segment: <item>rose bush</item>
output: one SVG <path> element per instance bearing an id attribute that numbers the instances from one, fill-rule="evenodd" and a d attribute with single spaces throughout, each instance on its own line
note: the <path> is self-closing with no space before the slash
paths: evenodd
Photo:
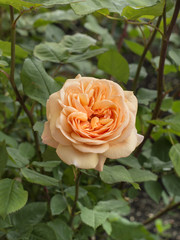
<path id="1" fill-rule="evenodd" d="M 115 159 L 129 156 L 134 150 L 143 140 L 143 136 L 139 135 L 135 127 L 135 122 L 137 110 L 137 100 L 132 91 L 125 91 L 116 83 L 112 81 L 103 79 L 98 79 L 90 77 L 82 77 L 79 75 L 74 79 L 68 79 L 60 91 L 53 93 L 49 98 L 47 102 L 47 120 L 45 123 L 42 139 L 43 143 L 55 148 L 57 153 L 61 160 L 70 165 L 74 165 L 78 168 L 89 169 L 94 168 L 99 171 L 103 171 L 103 166 L 106 159 L 107 158 Z"/>

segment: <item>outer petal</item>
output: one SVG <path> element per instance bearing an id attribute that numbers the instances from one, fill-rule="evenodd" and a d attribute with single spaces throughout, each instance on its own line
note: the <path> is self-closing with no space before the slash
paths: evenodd
<path id="1" fill-rule="evenodd" d="M 74 165 L 78 168 L 87 169 L 92 169 L 96 167 L 99 161 L 98 154 L 92 153 L 83 153 L 77 150 L 71 146 L 64 146 L 60 144 L 59 144 L 56 150 L 56 151 L 58 155 L 61 159 L 63 161 L 67 164 L 70 165 Z"/>
<path id="2" fill-rule="evenodd" d="M 132 91 L 124 91 L 124 95 L 125 95 L 126 102 L 130 111 L 131 111 L 135 116 L 137 112 L 138 104 L 137 99 Z"/>
<path id="3" fill-rule="evenodd" d="M 44 130 L 41 137 L 42 139 L 42 141 L 43 143 L 48 145 L 54 148 L 56 148 L 58 145 L 58 143 L 52 138 L 49 126 L 49 122 L 47 120 L 44 125 Z"/>
<path id="4" fill-rule="evenodd" d="M 129 137 L 125 140 L 124 141 L 110 146 L 109 150 L 102 154 L 105 156 L 112 159 L 115 159 L 129 156 L 134 150 L 141 142 L 143 140 L 143 136 L 140 141 L 140 139 L 137 133 L 137 131 L 138 130 L 134 129 Z"/>
<path id="5" fill-rule="evenodd" d="M 92 153 L 103 153 L 109 149 L 109 144 L 107 143 L 100 145 L 91 145 L 91 146 L 84 144 L 73 144 L 73 147 L 80 151 L 80 152 L 84 152 L 87 153 L 85 152 L 89 153 L 87 152 Z"/>
<path id="6" fill-rule="evenodd" d="M 103 171 L 103 167 L 106 159 L 106 157 L 100 154 L 99 155 L 99 161 L 95 169 L 99 171 Z"/>
<path id="7" fill-rule="evenodd" d="M 62 133 L 56 126 L 56 122 L 59 117 L 62 110 L 62 109 L 58 101 L 59 97 L 59 91 L 54 93 L 50 96 L 48 103 L 49 113 L 49 115 L 50 129 L 52 137 L 57 141 L 55 142 L 61 143 L 66 145 L 70 144 L 69 140 L 66 138 L 65 137 Z"/>

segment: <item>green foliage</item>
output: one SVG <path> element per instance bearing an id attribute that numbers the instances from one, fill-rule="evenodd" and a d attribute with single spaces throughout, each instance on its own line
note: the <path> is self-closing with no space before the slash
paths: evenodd
<path id="1" fill-rule="evenodd" d="M 21 172 L 23 175 L 29 182 L 39 184 L 45 186 L 59 186 L 59 181 L 54 178 L 41 174 L 33 170 L 27 169 L 28 168 L 23 168 L 22 167 Z"/>
<path id="2" fill-rule="evenodd" d="M 18 210 L 23 207 L 26 203 L 27 201 L 28 195 L 27 191 L 24 190 L 22 185 L 21 183 L 16 181 L 17 180 L 12 180 L 7 178 L 5 179 L 0 180 L 0 216 L 2 216 L 4 218 L 9 214 Z"/>
<path id="3" fill-rule="evenodd" d="M 144 48 L 143 46 L 135 42 L 129 41 L 130 40 L 125 40 L 125 42 L 129 49 L 134 53 L 140 56 L 142 55 Z M 146 59 L 150 61 L 152 59 L 152 55 L 150 51 L 148 50 L 147 54 L 146 55 Z"/>
<path id="4" fill-rule="evenodd" d="M 25 8 L 31 8 L 31 7 L 35 8 L 41 6 L 40 4 L 34 4 L 27 2 L 26 2 L 22 0 L 0 0 L 0 5 L 3 4 L 10 5 L 19 10 L 19 11 L 24 9 Z"/>
<path id="5" fill-rule="evenodd" d="M 25 93 L 31 98 L 39 102 L 44 105 L 46 105 L 46 102 L 49 97 L 50 94 L 60 89 L 60 87 L 57 82 L 54 81 L 46 72 L 43 67 L 42 62 L 36 59 L 26 59 L 23 65 L 23 67 L 21 77 L 24 90 Z"/>
<path id="6" fill-rule="evenodd" d="M 10 56 L 11 54 L 11 43 L 9 42 L 0 40 L 0 48 L 2 51 L 2 56 Z M 16 45 L 15 49 L 16 55 L 16 57 L 21 58 L 26 58 L 28 54 L 29 53 L 20 47 L 21 46 Z"/>
<path id="7" fill-rule="evenodd" d="M 128 81 L 129 73 L 129 67 L 127 61 L 115 50 L 111 50 L 101 55 L 100 56 L 98 62 L 98 66 L 100 69 L 113 76 L 118 80 L 125 83 Z"/>
<path id="8" fill-rule="evenodd" d="M 3 143 L 0 143 L 0 153 L 1 151 L 0 160 L 0 167 L 1 165 L 0 172 L 0 177 L 1 177 L 3 173 L 7 163 L 8 157 L 7 151 L 6 150 L 6 146 L 5 142 L 1 142 Z"/>
<path id="9" fill-rule="evenodd" d="M 61 194 L 56 194 L 56 196 L 55 194 L 51 200 L 50 205 L 50 206 L 52 214 L 53 215 L 58 215 L 62 213 L 65 209 L 66 207 L 66 203 L 63 197 L 64 196 L 59 195 Z"/>
<path id="10" fill-rule="evenodd" d="M 154 220 L 150 218 L 150 222 L 154 222 L 151 228 L 142 223 L 152 212 L 146 207 L 146 203 L 158 211 L 153 213 L 155 217 L 161 207 L 169 212 L 172 207 L 171 219 L 178 214 L 174 208 L 179 205 L 180 189 L 180 106 L 178 82 L 180 66 L 180 39 L 178 33 L 179 21 L 175 21 L 173 13 L 176 1 L 166 0 L 82 0 L 0 0 L 0 21 L 1 25 L 0 40 L 0 195 L 0 238 L 10 240 L 87 240 L 91 239 L 116 240 L 157 240 L 168 238 L 166 230 L 171 231 L 171 238 L 176 239 L 172 230 L 174 226 L 164 222 L 163 217 Z M 138 110 L 136 118 L 136 124 L 137 132 L 145 136 L 142 146 L 128 157 L 117 159 L 106 159 L 103 171 L 81 169 L 80 186 L 74 185 L 78 178 L 79 170 L 63 163 L 56 153 L 56 149 L 43 144 L 41 138 L 47 116 L 45 105 L 47 100 L 52 93 L 60 90 L 66 79 L 74 79 L 77 74 L 103 79 L 109 79 L 119 84 L 126 91 L 133 91 L 138 100 Z M 135 111 L 136 100 L 125 97 L 128 107 Z M 173 33 L 167 36 L 171 29 L 166 31 L 173 20 Z M 9 4 L 15 11 L 10 16 Z M 168 48 L 161 52 L 162 43 Z M 13 31 L 16 31 L 15 44 L 13 40 Z M 120 108 L 121 121 L 124 116 Z M 11 46 L 15 48 L 14 56 Z M 129 137 L 128 128 L 125 133 Z M 115 114 L 113 108 L 110 114 Z M 51 138 L 50 133 L 47 137 Z"/>

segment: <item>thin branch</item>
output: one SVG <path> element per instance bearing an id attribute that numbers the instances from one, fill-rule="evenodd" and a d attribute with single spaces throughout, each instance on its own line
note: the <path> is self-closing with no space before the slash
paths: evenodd
<path id="1" fill-rule="evenodd" d="M 34 137 L 35 140 L 36 150 L 39 157 L 40 161 L 42 161 L 42 157 L 40 149 L 39 141 L 37 132 L 35 132 L 33 128 L 34 124 L 33 116 L 32 115 L 29 111 L 25 105 L 25 104 L 22 97 L 21 97 L 20 93 L 17 88 L 14 80 L 15 64 L 15 52 L 16 34 L 16 25 L 14 21 L 14 10 L 12 6 L 10 6 L 11 27 L 11 62 L 10 79 L 9 77 L 11 85 L 15 93 L 16 97 L 23 109 L 26 113 L 29 119 Z"/>
<path id="2" fill-rule="evenodd" d="M 124 25 L 123 31 L 119 40 L 118 44 L 118 48 L 119 52 L 122 46 L 123 42 L 123 41 L 127 34 L 127 29 L 128 25 L 126 21 Z"/>
<path id="3" fill-rule="evenodd" d="M 159 114 L 162 101 L 164 96 L 163 93 L 163 86 L 164 72 L 164 68 L 166 56 L 167 49 L 169 41 L 170 36 L 177 19 L 180 7 L 180 1 L 178 0 L 176 2 L 176 3 L 174 11 L 173 16 L 168 29 L 166 32 L 166 34 L 162 40 L 162 42 L 160 58 L 158 71 L 157 86 L 158 93 L 157 98 L 156 105 L 152 115 L 152 120 L 156 119 L 157 118 Z M 135 152 L 135 156 L 139 156 L 138 155 L 141 151 L 141 150 L 144 145 L 146 141 L 150 136 L 153 129 L 155 125 L 151 124 L 150 124 L 145 134 L 143 142 L 142 142 L 136 150 Z"/>
<path id="4" fill-rule="evenodd" d="M 73 221 L 75 216 L 75 214 L 77 203 L 79 192 L 79 187 L 81 172 L 78 168 L 76 173 L 75 180 L 75 197 L 72 209 L 70 218 L 69 223 L 69 224 L 71 227 L 72 229 L 73 225 Z"/>
<path id="5" fill-rule="evenodd" d="M 132 89 L 133 87 L 133 91 L 136 91 L 138 81 L 141 69 L 145 59 L 147 53 L 156 35 L 157 31 L 157 29 L 154 29 L 154 30 L 146 46 L 145 47 L 140 59 L 139 62 L 136 72 L 134 79 Z M 158 28 L 160 24 L 162 16 L 161 18 L 161 15 L 158 19 L 156 26 Z"/>
<path id="6" fill-rule="evenodd" d="M 163 23 L 164 33 L 165 35 L 167 30 L 166 21 L 166 0 L 165 3 L 163 11 Z"/>
<path id="7" fill-rule="evenodd" d="M 140 25 L 138 25 L 138 27 L 142 35 L 144 43 L 144 46 L 146 46 L 146 38 L 144 33 Z"/>
<path id="8" fill-rule="evenodd" d="M 127 22 L 129 24 L 135 25 L 139 26 L 137 25 L 141 26 L 145 25 L 155 29 L 163 36 L 164 36 L 163 32 L 158 28 L 154 25 L 153 25 L 151 21 L 147 22 L 142 22 L 132 21 L 122 18 L 118 18 L 107 15 L 105 15 L 106 17 L 113 20 L 117 20 Z"/>
<path id="9" fill-rule="evenodd" d="M 174 204 L 170 203 L 168 206 L 161 210 L 155 215 L 151 218 L 148 219 L 143 222 L 144 225 L 146 225 L 150 223 L 155 221 L 157 219 L 171 210 L 172 210 L 180 206 L 180 202 L 178 202 Z"/>

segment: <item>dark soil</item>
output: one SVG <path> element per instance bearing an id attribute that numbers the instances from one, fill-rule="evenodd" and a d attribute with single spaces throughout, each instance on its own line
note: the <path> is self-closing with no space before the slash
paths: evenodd
<path id="1" fill-rule="evenodd" d="M 129 217 L 131 221 L 143 222 L 154 215 L 162 209 L 166 207 L 162 200 L 159 204 L 155 203 L 146 193 L 142 191 L 136 198 L 132 200 L 131 205 L 131 211 Z M 171 228 L 167 230 L 161 235 L 160 235 L 162 240 L 180 240 L 180 208 L 179 208 L 171 210 L 162 216 L 161 217 L 162 222 L 163 220 L 163 225 L 170 224 Z M 157 231 L 154 222 L 147 224 L 146 227 L 151 233 L 157 234 Z"/>

